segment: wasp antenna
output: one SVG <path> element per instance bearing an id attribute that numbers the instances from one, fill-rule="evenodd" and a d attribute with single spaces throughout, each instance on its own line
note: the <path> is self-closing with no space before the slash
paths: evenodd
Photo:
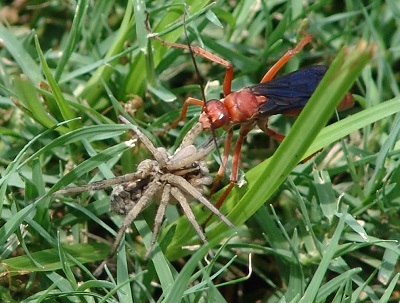
<path id="1" fill-rule="evenodd" d="M 198 80 L 198 82 L 201 92 L 203 102 L 204 100 L 204 105 L 202 110 L 205 112 L 209 120 L 211 127 L 210 129 L 212 134 L 213 140 L 216 148 L 217 154 L 219 159 L 221 159 L 221 155 L 218 148 L 218 143 L 216 138 L 217 133 L 214 127 L 212 127 L 213 124 L 208 114 L 206 105 L 207 101 L 206 99 L 204 86 L 202 82 L 202 78 L 196 61 L 195 58 L 195 53 L 193 50 L 188 36 L 186 24 L 186 5 L 185 8 L 185 12 L 183 15 L 183 26 L 185 38 L 194 67 Z"/>
<path id="2" fill-rule="evenodd" d="M 190 53 L 191 59 L 193 63 L 196 74 L 199 80 L 198 81 L 200 88 L 203 101 L 206 102 L 206 100 L 203 83 L 202 82 L 202 78 L 197 65 L 195 58 L 194 52 L 193 50 L 188 36 L 186 24 L 186 5 L 185 7 L 185 12 L 183 15 L 183 25 L 184 33 L 187 45 Z"/>

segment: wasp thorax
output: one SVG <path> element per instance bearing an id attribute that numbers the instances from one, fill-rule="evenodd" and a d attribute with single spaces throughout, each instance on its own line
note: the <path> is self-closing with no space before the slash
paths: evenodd
<path id="1" fill-rule="evenodd" d="M 229 114 L 230 119 L 233 124 L 246 122 L 253 118 L 256 113 L 257 115 L 258 111 L 259 104 L 256 97 L 247 87 L 237 92 L 233 92 L 226 96 L 224 101 L 224 105 Z"/>

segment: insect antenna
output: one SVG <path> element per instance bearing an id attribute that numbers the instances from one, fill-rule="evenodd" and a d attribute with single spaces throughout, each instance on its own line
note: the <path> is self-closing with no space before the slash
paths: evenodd
<path id="1" fill-rule="evenodd" d="M 221 159 L 221 155 L 218 146 L 217 134 L 215 128 L 213 127 L 213 123 L 209 115 L 208 116 L 208 111 L 206 106 L 207 100 L 206 101 L 205 91 L 202 79 L 203 79 L 198 68 L 197 61 L 196 63 L 195 57 L 195 53 L 192 48 L 188 35 L 186 24 L 186 15 L 187 11 L 185 5 L 185 12 L 183 15 L 183 28 L 186 41 L 190 55 L 194 68 L 196 74 L 198 79 L 198 84 L 200 88 L 202 99 L 204 101 L 204 105 L 202 109 L 206 114 L 208 118 L 211 127 L 210 129 L 217 154 L 219 159 Z"/>

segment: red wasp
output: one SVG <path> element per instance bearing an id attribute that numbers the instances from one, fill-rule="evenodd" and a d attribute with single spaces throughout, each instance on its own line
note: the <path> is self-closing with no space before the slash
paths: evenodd
<path id="1" fill-rule="evenodd" d="M 292 50 L 288 50 L 266 73 L 259 84 L 242 88 L 240 91 L 232 92 L 231 87 L 233 76 L 233 67 L 231 63 L 197 46 L 192 46 L 176 43 L 167 42 L 156 36 L 154 37 L 165 45 L 188 50 L 226 67 L 226 72 L 223 84 L 224 98 L 205 101 L 189 97 L 184 104 L 179 118 L 173 123 L 172 128 L 185 118 L 189 103 L 204 107 L 199 119 L 205 130 L 223 128 L 227 133 L 222 161 L 211 191 L 214 191 L 224 173 L 231 146 L 234 126 L 240 125 L 239 133 L 232 157 L 232 167 L 229 186 L 216 203 L 216 207 L 219 208 L 238 180 L 238 172 L 241 148 L 246 136 L 256 125 L 265 133 L 280 142 L 286 137 L 268 128 L 268 117 L 278 114 L 291 115 L 297 115 L 304 107 L 326 72 L 327 67 L 322 65 L 311 66 L 288 74 L 278 78 L 273 79 L 277 72 L 294 56 L 304 48 L 312 39 L 312 35 L 306 35 Z M 337 109 L 342 110 L 352 107 L 355 99 L 348 92 Z"/>

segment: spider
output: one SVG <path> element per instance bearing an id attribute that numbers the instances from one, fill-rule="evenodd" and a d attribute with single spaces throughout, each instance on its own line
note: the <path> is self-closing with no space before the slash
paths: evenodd
<path id="1" fill-rule="evenodd" d="M 143 210 L 155 200 L 160 202 L 156 213 L 151 241 L 144 257 L 149 257 L 158 236 L 167 205 L 171 203 L 179 203 L 188 219 L 202 242 L 207 243 L 206 237 L 195 217 L 187 199 L 196 200 L 207 208 L 229 227 L 235 227 L 203 194 L 203 186 L 212 184 L 213 180 L 209 175 L 204 159 L 212 150 L 215 146 L 214 142 L 209 142 L 197 148 L 194 144 L 194 140 L 204 130 L 199 122 L 193 126 L 184 137 L 181 144 L 171 156 L 164 147 L 156 148 L 147 136 L 135 126 L 131 124 L 125 118 L 119 117 L 123 122 L 129 124 L 139 139 L 153 155 L 154 160 L 146 159 L 139 163 L 136 172 L 128 174 L 108 180 L 95 182 L 86 186 L 65 189 L 57 191 L 53 195 L 60 195 L 81 192 L 87 190 L 96 190 L 111 186 L 115 186 L 111 194 L 111 210 L 126 216 L 116 236 L 108 258 L 103 264 L 116 253 L 126 230 Z"/>

